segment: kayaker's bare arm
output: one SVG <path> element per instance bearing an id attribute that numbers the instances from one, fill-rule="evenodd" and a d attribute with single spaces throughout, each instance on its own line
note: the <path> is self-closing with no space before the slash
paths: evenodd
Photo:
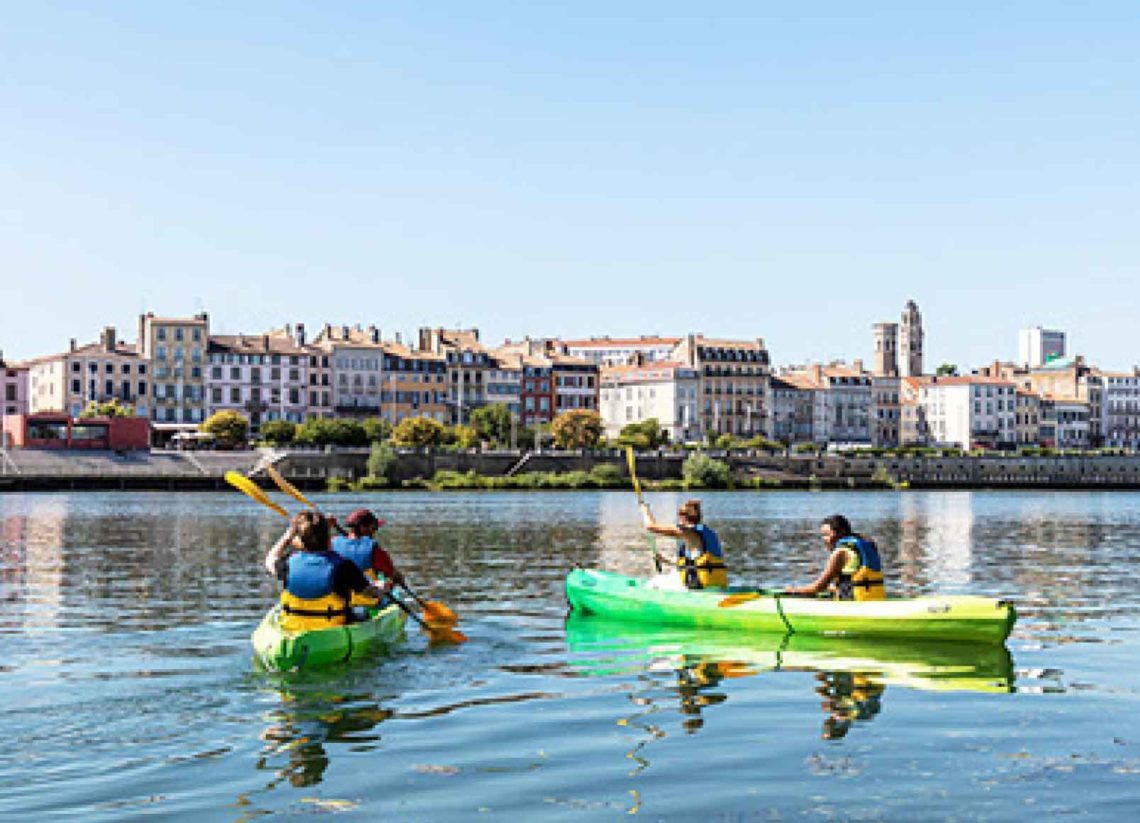
<path id="1" fill-rule="evenodd" d="M 264 563 L 266 569 L 271 576 L 277 576 L 277 568 L 279 563 L 283 557 L 287 556 L 289 549 L 295 537 L 295 528 L 291 525 L 274 545 L 267 554 Z"/>
<path id="2" fill-rule="evenodd" d="M 833 552 L 825 569 L 814 582 L 806 586 L 785 588 L 785 593 L 800 595 L 815 595 L 827 590 L 830 585 L 838 579 L 847 560 L 846 550 Z"/>
<path id="3" fill-rule="evenodd" d="M 678 526 L 670 524 L 660 524 L 656 522 L 649 508 L 648 504 L 642 503 L 641 508 L 645 527 L 649 532 L 660 535 L 679 539 L 683 538 L 683 532 Z"/>

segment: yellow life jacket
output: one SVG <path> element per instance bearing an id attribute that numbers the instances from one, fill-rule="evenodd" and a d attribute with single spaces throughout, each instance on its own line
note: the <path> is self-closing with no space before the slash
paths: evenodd
<path id="1" fill-rule="evenodd" d="M 703 524 L 699 524 L 692 529 L 701 539 L 701 551 L 695 558 L 691 556 L 685 540 L 678 541 L 677 554 L 677 567 L 683 584 L 689 589 L 726 588 L 728 584 L 727 571 L 719 538 L 715 532 Z"/>
<path id="2" fill-rule="evenodd" d="M 336 566 L 344 560 L 332 552 L 309 552 L 301 551 L 289 557 L 285 588 L 280 597 L 282 612 L 280 623 L 283 629 L 290 632 L 302 632 L 343 625 L 347 622 L 348 606 L 345 599 L 335 592 L 333 585 Z"/>
<path id="3" fill-rule="evenodd" d="M 881 562 L 877 548 L 873 541 L 856 535 L 843 538 L 836 543 L 836 549 L 846 549 L 847 562 L 840 574 L 836 589 L 836 599 L 861 601 L 886 600 L 886 594 Z"/>

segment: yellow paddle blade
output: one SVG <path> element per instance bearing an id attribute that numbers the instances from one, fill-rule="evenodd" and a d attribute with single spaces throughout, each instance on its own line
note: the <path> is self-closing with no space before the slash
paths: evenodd
<path id="1" fill-rule="evenodd" d="M 757 591 L 745 592 L 735 593 L 728 596 L 719 601 L 717 605 L 722 608 L 730 608 L 741 604 L 747 602 L 761 598 L 761 592 Z"/>
<path id="2" fill-rule="evenodd" d="M 297 501 L 310 508 L 316 509 L 316 506 L 312 503 L 297 489 L 290 483 L 271 465 L 265 465 L 265 471 L 278 487 L 283 492 L 297 500 Z"/>
<path id="3" fill-rule="evenodd" d="M 638 479 L 636 473 L 636 469 L 634 452 L 632 446 L 627 446 L 626 451 L 627 463 L 631 479 L 635 491 L 640 501 L 641 495 L 641 491 Z"/>
<path id="4" fill-rule="evenodd" d="M 266 493 L 248 478 L 235 471 L 231 470 L 225 473 L 224 477 L 227 482 L 256 501 L 278 513 L 283 517 L 288 518 L 289 514 L 281 507 L 270 500 Z"/>

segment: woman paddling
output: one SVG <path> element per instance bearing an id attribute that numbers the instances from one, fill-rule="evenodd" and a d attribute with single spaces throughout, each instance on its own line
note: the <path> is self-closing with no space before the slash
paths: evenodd
<path id="1" fill-rule="evenodd" d="M 854 533 L 848 519 L 842 515 L 831 515 L 820 523 L 820 534 L 830 554 L 826 567 L 814 582 L 806 586 L 785 588 L 784 593 L 796 595 L 815 595 L 828 590 L 839 600 L 884 600 L 886 596 L 881 560 L 875 543 L 868 538 Z"/>
<path id="2" fill-rule="evenodd" d="M 264 567 L 285 586 L 280 597 L 282 614 L 280 627 L 291 632 L 300 632 L 346 624 L 352 593 L 357 592 L 379 599 L 386 593 L 370 583 L 358 566 L 329 550 L 330 521 L 316 511 L 303 511 L 294 516 L 288 529 L 266 555 Z"/>
<path id="3" fill-rule="evenodd" d="M 663 525 L 656 522 L 648 505 L 642 501 L 641 508 L 646 529 L 651 533 L 678 539 L 677 550 L 675 561 L 657 553 L 656 558 L 659 564 L 676 563 L 681 582 L 687 589 L 727 588 L 727 573 L 722 546 L 716 532 L 702 523 L 701 504 L 699 500 L 691 499 L 682 504 L 678 511 L 676 525 Z"/>

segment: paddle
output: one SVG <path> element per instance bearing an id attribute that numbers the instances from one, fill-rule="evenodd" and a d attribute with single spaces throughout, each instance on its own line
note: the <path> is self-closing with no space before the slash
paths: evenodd
<path id="1" fill-rule="evenodd" d="M 454 625 L 458 620 L 458 616 L 448 607 L 439 601 L 424 601 L 404 583 L 400 581 L 399 585 L 423 608 L 425 616 L 429 623 L 441 625 Z M 309 508 L 317 510 L 316 506 L 299 490 L 295 487 L 271 465 L 266 465 L 265 470 L 269 476 L 282 491 Z M 337 525 L 342 533 L 346 533 Z"/>
<path id="2" fill-rule="evenodd" d="M 634 453 L 632 446 L 626 446 L 626 458 L 629 471 L 634 490 L 638 501 L 639 507 L 643 507 L 647 505 L 643 498 L 636 472 L 636 463 Z M 653 556 L 655 568 L 658 573 L 662 572 L 661 563 L 656 548 L 656 543 L 654 535 L 650 535 L 649 543 Z"/>
<path id="3" fill-rule="evenodd" d="M 418 624 L 429 635 L 429 643 L 446 642 L 457 644 L 469 641 L 468 637 L 460 631 L 446 625 L 431 625 L 420 618 L 408 605 L 398 598 L 390 596 L 390 600 L 394 603 Z"/>
<path id="4" fill-rule="evenodd" d="M 285 518 L 289 519 L 289 514 L 281 507 L 269 499 L 268 495 L 251 480 L 238 472 L 231 470 L 225 473 L 224 478 L 229 484 L 247 495 L 254 500 L 269 508 Z"/>
<path id="5" fill-rule="evenodd" d="M 729 608 L 758 599 L 763 596 L 785 596 L 784 592 L 770 589 L 759 589 L 754 591 L 740 592 L 731 594 L 719 601 L 717 605 L 722 608 Z"/>

